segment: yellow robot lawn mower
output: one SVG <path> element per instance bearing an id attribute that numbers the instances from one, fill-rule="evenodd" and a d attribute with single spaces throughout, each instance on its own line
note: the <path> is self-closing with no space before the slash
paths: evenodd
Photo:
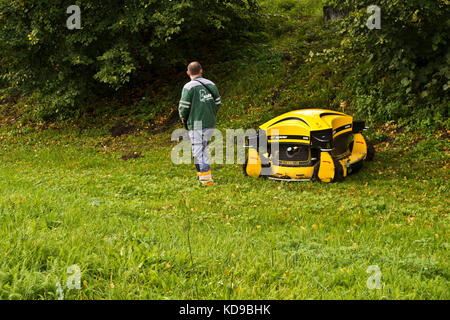
<path id="1" fill-rule="evenodd" d="M 372 161 L 375 153 L 373 145 L 367 142 L 362 134 L 366 127 L 364 121 L 354 121 L 353 117 L 340 112 L 320 109 L 306 109 L 289 112 L 275 118 L 260 126 L 258 134 L 247 139 L 246 144 L 248 150 L 246 159 L 243 168 L 246 175 L 253 177 L 266 176 L 273 180 L 290 181 L 320 181 L 328 183 L 342 180 L 348 175 L 361 169 L 364 161 Z"/>

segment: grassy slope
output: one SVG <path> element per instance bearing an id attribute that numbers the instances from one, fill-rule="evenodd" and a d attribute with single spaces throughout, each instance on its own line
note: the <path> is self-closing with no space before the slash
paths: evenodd
<path id="1" fill-rule="evenodd" d="M 217 184 L 209 189 L 200 188 L 195 180 L 193 166 L 173 166 L 169 157 L 172 146 L 169 132 L 155 135 L 142 131 L 115 139 L 110 138 L 106 128 L 89 129 L 80 134 L 77 129 L 66 126 L 42 131 L 31 128 L 1 129 L 0 137 L 0 298 L 57 298 L 56 283 L 66 284 L 68 266 L 78 264 L 82 271 L 82 290 L 63 290 L 66 298 L 85 299 L 94 298 L 271 299 L 315 299 L 449 298 L 448 234 L 448 142 L 437 134 L 423 137 L 416 133 L 398 132 L 391 126 L 381 127 L 368 134 L 378 140 L 376 161 L 369 164 L 358 174 L 339 184 L 301 183 L 292 184 L 244 178 L 238 165 L 214 165 L 213 171 Z M 333 45 L 333 27 L 323 27 L 314 19 L 304 18 L 285 20 L 278 37 L 269 43 L 249 48 L 248 57 L 212 68 L 208 76 L 216 81 L 224 93 L 224 106 L 219 118 L 219 128 L 253 127 L 285 111 L 302 106 L 334 106 L 344 94 L 339 91 L 339 77 L 324 66 L 303 63 L 309 52 Z M 382 272 L 382 290 L 368 290 L 366 269 L 377 264 Z M 140 151 L 144 157 L 126 162 L 119 159 L 123 152 Z"/>

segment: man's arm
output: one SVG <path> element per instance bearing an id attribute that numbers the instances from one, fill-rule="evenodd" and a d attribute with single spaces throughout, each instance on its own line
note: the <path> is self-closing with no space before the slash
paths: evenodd
<path id="1" fill-rule="evenodd" d="M 212 90 L 216 107 L 216 112 L 218 111 L 221 106 L 221 97 L 219 92 L 216 86 L 214 85 Z"/>
<path id="2" fill-rule="evenodd" d="M 179 103 L 179 115 L 182 122 L 187 122 L 190 111 L 192 100 L 190 92 L 190 90 L 183 88 L 182 92 L 182 96 Z"/>

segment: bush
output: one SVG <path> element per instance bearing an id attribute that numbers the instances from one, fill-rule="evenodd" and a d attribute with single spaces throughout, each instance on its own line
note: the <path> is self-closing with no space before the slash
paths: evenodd
<path id="1" fill-rule="evenodd" d="M 395 120 L 401 118 L 410 118 L 412 122 L 416 121 L 410 116 L 419 114 L 430 119 L 439 119 L 443 123 L 443 118 L 448 117 L 448 96 L 450 85 L 450 57 L 449 44 L 450 8 L 447 0 L 416 0 L 402 1 L 380 0 L 330 0 L 329 4 L 342 8 L 350 8 L 350 15 L 339 22 L 344 38 L 339 49 L 332 51 L 332 57 L 341 56 L 340 62 L 351 62 L 354 66 L 347 80 L 347 86 L 352 88 L 357 109 L 365 115 L 369 115 L 378 121 Z M 366 24 L 370 15 L 367 12 L 367 8 L 374 3 L 381 8 L 381 29 L 368 30 Z"/>
<path id="2" fill-rule="evenodd" d="M 237 40 L 255 24 L 254 14 L 258 12 L 255 0 L 221 0 L 217 1 L 199 0 L 131 0 L 102 2 L 90 0 L 65 1 L 41 0 L 0 0 L 0 83 L 4 91 L 17 92 L 24 96 L 34 95 L 38 99 L 39 113 L 48 117 L 54 116 L 69 117 L 77 113 L 88 98 L 98 95 L 109 95 L 131 84 L 151 80 L 152 75 L 157 72 L 161 73 L 186 64 L 190 59 L 199 59 L 207 53 L 226 51 L 224 44 Z M 67 30 L 66 21 L 71 16 L 65 12 L 73 3 L 81 8 L 81 30 Z"/>

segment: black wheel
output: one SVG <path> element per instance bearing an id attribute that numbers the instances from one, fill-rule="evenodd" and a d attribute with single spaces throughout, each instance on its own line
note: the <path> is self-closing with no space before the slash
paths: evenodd
<path id="1" fill-rule="evenodd" d="M 375 156 L 375 149 L 373 143 L 369 142 L 367 142 L 367 155 L 366 160 L 369 161 L 373 161 Z"/>
<path id="2" fill-rule="evenodd" d="M 320 183 L 320 180 L 318 176 L 318 174 L 320 167 L 320 161 L 318 162 L 314 165 L 314 169 L 313 174 L 311 180 L 314 181 L 319 181 Z"/>
<path id="3" fill-rule="evenodd" d="M 317 157 L 316 164 L 314 166 L 313 174 L 311 179 L 312 181 L 316 181 L 321 182 L 318 176 L 319 171 L 320 167 L 320 153 L 319 151 L 315 151 L 317 152 L 316 159 Z"/>
<path id="4" fill-rule="evenodd" d="M 351 165 L 349 174 L 354 174 L 358 172 L 362 169 L 363 165 L 363 161 L 359 161 L 361 162 L 356 163 L 352 165 Z"/>
<path id="5" fill-rule="evenodd" d="M 243 172 L 245 176 L 249 176 L 248 175 L 246 171 L 246 169 L 248 162 L 248 156 L 247 158 L 246 156 L 245 161 L 243 165 Z"/>
<path id="6" fill-rule="evenodd" d="M 337 160 L 333 158 L 333 160 L 335 168 L 335 176 L 333 180 L 333 182 L 342 182 L 344 179 L 344 170 L 342 164 Z"/>

